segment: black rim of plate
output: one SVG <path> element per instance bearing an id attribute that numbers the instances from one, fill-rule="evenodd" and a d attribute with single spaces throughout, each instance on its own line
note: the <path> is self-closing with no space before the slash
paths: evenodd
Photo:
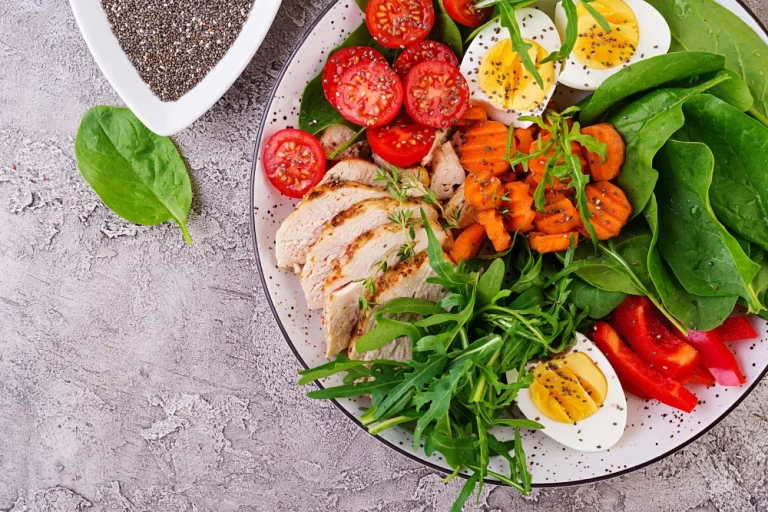
<path id="1" fill-rule="evenodd" d="M 271 91 L 269 101 L 265 107 L 257 134 L 253 157 L 249 191 L 250 223 L 252 242 L 260 280 L 271 311 L 288 345 L 296 358 L 305 369 L 309 367 L 299 353 L 281 321 L 274 303 L 270 295 L 268 285 L 263 272 L 256 235 L 254 195 L 258 156 L 262 135 L 267 123 L 273 100 L 288 68 L 293 61 L 297 53 L 320 22 L 340 0 L 335 0 L 323 9 L 298 42 L 280 72 Z M 688 446 L 708 432 L 725 418 L 749 396 L 757 385 L 768 373 L 768 365 L 766 368 L 745 391 L 739 399 L 714 421 L 700 432 L 674 448 L 652 459 L 628 468 L 601 476 L 565 482 L 541 483 L 532 483 L 533 488 L 553 488 L 577 486 L 607 480 L 642 469 L 663 459 Z M 443 474 L 449 474 L 453 471 L 416 456 L 414 452 L 408 451 L 377 435 L 370 435 L 362 423 L 336 400 L 332 399 L 333 404 L 344 414 L 367 434 L 392 449 L 410 459 Z M 768 29 L 743 0 L 736 0 L 739 5 L 748 13 L 763 31 L 768 36 Z M 503 485 L 500 481 L 493 479 L 484 479 L 484 482 L 493 485 Z M 316 381 L 317 386 L 323 390 L 322 385 Z M 465 479 L 468 477 L 460 473 L 459 476 Z"/>

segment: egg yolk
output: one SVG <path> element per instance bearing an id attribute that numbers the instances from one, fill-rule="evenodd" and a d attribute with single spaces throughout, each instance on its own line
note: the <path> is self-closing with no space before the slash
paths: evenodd
<path id="1" fill-rule="evenodd" d="M 611 29 L 608 34 L 580 2 L 577 8 L 578 24 L 578 37 L 573 53 L 576 59 L 587 68 L 598 69 L 610 69 L 627 63 L 636 51 L 639 40 L 639 28 L 637 19 L 632 9 L 622 0 L 593 0 L 589 5 L 605 18 Z"/>
<path id="2" fill-rule="evenodd" d="M 533 371 L 534 381 L 529 390 L 533 402 L 544 415 L 555 421 L 569 423 L 580 421 L 587 418 L 599 410 L 605 400 L 608 389 L 607 381 L 601 370 L 589 356 L 582 352 L 576 352 L 539 364 Z"/>
<path id="3" fill-rule="evenodd" d="M 504 109 L 520 111 L 532 111 L 539 107 L 545 100 L 549 91 L 555 84 L 555 62 L 540 63 L 549 53 L 534 41 L 524 39 L 531 46 L 528 50 L 528 54 L 539 72 L 543 82 L 543 88 L 540 88 L 534 77 L 524 68 L 518 53 L 513 50 L 510 39 L 506 39 L 492 46 L 482 60 L 478 72 L 478 86 L 491 101 Z"/>

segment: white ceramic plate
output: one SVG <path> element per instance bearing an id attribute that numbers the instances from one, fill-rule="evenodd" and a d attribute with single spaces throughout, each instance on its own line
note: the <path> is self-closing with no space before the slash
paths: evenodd
<path id="1" fill-rule="evenodd" d="M 212 107 L 230 87 L 242 72 L 260 46 L 277 13 L 282 0 L 256 0 L 252 12 L 231 48 L 202 81 L 176 102 L 162 102 L 150 89 L 128 59 L 111 30 L 109 22 L 100 0 L 70 0 L 77 23 L 96 62 L 114 89 L 136 116 L 151 130 L 160 135 L 172 135 L 189 126 Z"/>
<path id="2" fill-rule="evenodd" d="M 326 362 L 320 312 L 307 310 L 298 276 L 277 268 L 274 252 L 274 236 L 280 224 L 295 207 L 296 202 L 279 194 L 266 180 L 261 162 L 261 145 L 277 130 L 296 126 L 301 94 L 306 83 L 321 70 L 329 51 L 340 42 L 364 20 L 355 2 L 337 2 L 324 11 L 301 42 L 278 80 L 259 132 L 253 166 L 251 216 L 255 250 L 263 284 L 275 316 L 291 348 L 303 366 L 313 367 Z M 762 336 L 759 341 L 736 344 L 732 347 L 747 379 L 747 385 L 737 388 L 716 386 L 709 389 L 699 386 L 691 388 L 702 401 L 693 414 L 682 413 L 657 402 L 628 397 L 628 425 L 620 442 L 605 452 L 582 453 L 562 446 L 540 432 L 530 430 L 523 437 L 531 468 L 533 485 L 537 487 L 575 485 L 608 478 L 635 470 L 667 456 L 696 439 L 721 420 L 742 401 L 768 370 L 768 323 L 755 317 L 752 324 Z M 434 469 L 448 473 L 452 472 L 440 455 L 428 457 L 422 452 L 411 452 L 412 437 L 406 432 L 395 427 L 384 432 L 378 438 L 392 448 Z M 344 399 L 334 403 L 358 425 L 363 401 Z M 746 10 L 734 0 L 719 0 L 744 19 L 760 34 L 766 33 Z M 503 473 L 508 472 L 500 461 L 492 461 L 491 469 Z M 331 378 L 321 382 L 326 386 L 336 385 L 340 380 Z"/>

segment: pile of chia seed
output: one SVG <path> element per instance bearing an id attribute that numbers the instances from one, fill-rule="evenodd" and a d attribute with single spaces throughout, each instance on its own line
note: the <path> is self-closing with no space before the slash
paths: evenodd
<path id="1" fill-rule="evenodd" d="M 225 54 L 239 35 L 252 7 L 252 0 L 101 0 L 114 33 L 128 57 L 143 79 L 162 101 L 176 101 L 200 82 Z"/>

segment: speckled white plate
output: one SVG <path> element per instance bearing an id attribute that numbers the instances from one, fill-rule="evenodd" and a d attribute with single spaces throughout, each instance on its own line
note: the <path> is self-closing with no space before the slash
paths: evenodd
<path id="1" fill-rule="evenodd" d="M 96 62 L 109 82 L 125 103 L 148 128 L 159 135 L 172 135 L 184 129 L 193 123 L 217 102 L 241 74 L 260 46 L 275 17 L 282 0 L 257 0 L 238 37 L 224 56 L 198 84 L 175 102 L 162 102 L 143 80 L 124 52 L 112 30 L 100 0 L 69 0 L 81 32 Z"/>
<path id="2" fill-rule="evenodd" d="M 321 70 L 329 50 L 339 43 L 363 21 L 363 15 L 353 0 L 343 0 L 335 3 L 325 10 L 300 43 L 278 80 L 261 125 L 255 151 L 251 189 L 252 194 L 251 215 L 254 246 L 263 284 L 275 316 L 289 345 L 303 366 L 313 367 L 326 362 L 320 312 L 307 310 L 298 276 L 277 268 L 274 252 L 274 236 L 281 222 L 294 209 L 296 202 L 281 195 L 269 184 L 263 173 L 261 145 L 276 131 L 297 125 L 300 97 L 307 82 Z M 733 344 L 733 349 L 747 379 L 747 384 L 739 388 L 697 386 L 693 391 L 700 397 L 700 404 L 692 415 L 681 413 L 655 401 L 648 402 L 632 397 L 628 397 L 628 425 L 620 442 L 611 449 L 603 452 L 585 453 L 566 448 L 539 432 L 530 431 L 523 436 L 535 487 L 556 486 L 581 484 L 623 474 L 661 459 L 693 441 L 721 420 L 741 402 L 768 370 L 768 324 L 756 317 L 752 323 L 761 335 L 760 341 Z M 428 457 L 422 452 L 411 452 L 412 437 L 404 431 L 394 427 L 376 437 L 392 448 L 437 470 L 447 473 L 453 472 L 439 455 Z M 341 411 L 358 424 L 364 401 L 346 399 L 335 402 Z M 760 34 L 766 33 L 745 8 L 734 0 L 719 0 L 743 18 Z M 494 461 L 491 468 L 502 473 L 507 472 L 501 461 Z M 326 379 L 322 385 L 336 385 L 340 380 Z"/>

